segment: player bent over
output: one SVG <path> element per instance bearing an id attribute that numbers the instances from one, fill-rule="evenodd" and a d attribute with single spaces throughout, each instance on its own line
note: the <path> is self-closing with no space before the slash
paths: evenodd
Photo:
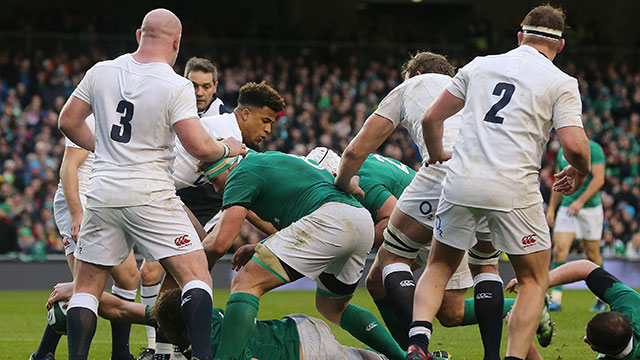
<path id="1" fill-rule="evenodd" d="M 371 215 L 357 200 L 334 187 L 332 174 L 317 164 L 302 157 L 275 152 L 268 152 L 263 154 L 250 154 L 240 162 L 225 160 L 210 166 L 207 171 L 216 191 L 223 192 L 223 214 L 214 231 L 204 240 L 204 247 L 219 257 L 226 253 L 236 237 L 249 209 L 265 221 L 271 222 L 279 231 L 268 238 L 256 249 L 255 256 L 237 273 L 232 282 L 231 295 L 227 303 L 216 359 L 239 359 L 255 327 L 254 322 L 258 311 L 259 299 L 262 295 L 272 289 L 305 276 L 317 281 L 316 306 L 319 312 L 369 346 L 393 359 L 403 359 L 404 352 L 372 313 L 349 303 L 362 272 L 367 255 L 373 243 L 374 231 Z"/>

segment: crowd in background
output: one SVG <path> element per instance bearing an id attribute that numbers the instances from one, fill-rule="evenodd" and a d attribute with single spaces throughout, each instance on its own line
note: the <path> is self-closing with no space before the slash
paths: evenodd
<path id="1" fill-rule="evenodd" d="M 0 57 L 0 253 L 11 252 L 25 260 L 46 258 L 46 253 L 63 252 L 62 243 L 53 219 L 52 203 L 59 179 L 58 172 L 64 148 L 64 139 L 57 127 L 57 118 L 62 106 L 89 67 L 108 56 L 95 51 L 85 56 L 71 57 L 63 53 L 51 54 L 36 50 L 32 56 L 14 55 Z M 234 107 L 239 88 L 248 81 L 266 81 L 281 93 L 288 104 L 260 150 L 275 150 L 304 155 L 315 146 L 325 146 L 341 152 L 385 95 L 402 81 L 400 67 L 405 58 L 397 56 L 374 60 L 353 56 L 342 57 L 340 63 L 309 55 L 268 57 L 252 56 L 224 56 L 211 60 L 219 66 L 218 96 L 230 107 Z M 606 182 L 601 193 L 605 214 L 602 248 L 604 257 L 626 257 L 640 260 L 640 179 L 638 175 L 640 104 L 640 73 L 621 62 L 603 64 L 595 61 L 579 66 L 564 59 L 561 68 L 578 79 L 582 98 L 584 126 L 590 138 L 602 145 L 607 159 Z M 383 154 L 397 159 L 417 169 L 421 160 L 417 149 L 404 129 L 398 129 L 378 151 Z M 552 134 L 541 168 L 541 189 L 546 201 L 549 197 L 559 143 Z M 247 226 L 240 234 L 239 242 L 257 242 L 262 235 Z M 471 59 L 451 59 L 459 67 Z M 184 62 L 179 61 L 175 69 L 180 73 Z M 577 243 L 574 251 L 581 251 Z"/>

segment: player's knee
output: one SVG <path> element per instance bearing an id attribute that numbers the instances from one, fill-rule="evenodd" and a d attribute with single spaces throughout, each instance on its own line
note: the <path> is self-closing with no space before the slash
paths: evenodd
<path id="1" fill-rule="evenodd" d="M 112 273 L 114 283 L 117 287 L 125 289 L 137 289 L 140 278 L 140 274 L 138 270 L 135 266 L 126 266 L 126 267 L 118 269 L 119 270 Z"/>
<path id="2" fill-rule="evenodd" d="M 143 285 L 148 285 L 157 284 L 162 278 L 164 271 L 164 269 L 159 263 L 156 262 L 152 263 L 144 263 L 140 269 L 140 277 Z"/>
<path id="3" fill-rule="evenodd" d="M 447 327 L 453 327 L 461 325 L 464 314 L 463 312 L 454 311 L 451 307 L 446 306 L 442 306 L 436 316 L 442 326 Z"/>
<path id="4" fill-rule="evenodd" d="M 373 299 L 379 299 L 385 297 L 386 295 L 382 280 L 382 275 L 381 270 L 377 267 L 372 267 L 367 276 L 365 281 L 367 290 Z"/>

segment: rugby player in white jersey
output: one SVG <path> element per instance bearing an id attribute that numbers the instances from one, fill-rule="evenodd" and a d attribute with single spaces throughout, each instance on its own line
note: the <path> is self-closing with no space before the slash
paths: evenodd
<path id="1" fill-rule="evenodd" d="M 60 180 L 54 198 L 54 219 L 62 238 L 68 265 L 73 275 L 75 257 L 73 256 L 85 206 L 89 179 L 95 155 L 65 139 L 65 149 L 60 169 Z M 114 280 L 111 293 L 124 300 L 131 301 L 135 300 L 139 276 L 133 252 L 122 265 L 116 266 L 111 274 Z M 112 360 L 131 360 L 129 345 L 130 323 L 111 321 L 112 331 Z M 43 360 L 54 359 L 55 352 L 61 335 L 53 330 L 51 326 L 47 325 L 40 344 L 36 352 L 30 356 L 30 360 Z M 90 115 L 85 121 L 93 132 L 95 126 L 94 116 Z"/>
<path id="2" fill-rule="evenodd" d="M 439 164 L 435 166 L 421 167 L 411 183 L 404 191 L 398 200 L 384 233 L 384 242 L 379 250 L 367 279 L 367 287 L 380 311 L 399 344 L 406 348 L 408 340 L 407 333 L 411 322 L 415 284 L 411 267 L 419 267 L 425 263 L 428 252 L 427 246 L 431 241 L 435 215 L 441 191 L 441 186 L 446 170 L 446 164 Z M 443 56 L 427 52 L 417 53 L 404 67 L 403 74 L 405 81 L 393 90 L 383 99 L 375 113 L 369 117 L 361 130 L 344 151 L 335 184 L 350 192 L 356 193 L 360 190 L 349 187 L 349 180 L 360 168 L 368 154 L 378 148 L 400 123 L 407 129 L 420 150 L 421 155 L 425 160 L 429 155 L 423 141 L 421 119 L 426 109 L 451 80 L 455 70 Z M 488 307 L 502 307 L 502 283 L 497 271 L 499 253 L 494 250 L 486 252 L 481 248 L 470 251 L 469 262 L 473 270 L 473 277 L 465 261 L 461 263 L 455 274 L 446 286 L 445 299 L 437 317 L 444 326 L 455 326 L 475 323 L 476 316 L 483 336 L 499 327 L 494 333 L 500 333 L 501 321 L 486 329 L 484 314 Z M 459 130 L 462 114 L 455 114 L 446 120 L 443 140 L 447 149 L 451 149 Z M 476 292 L 496 292 L 491 297 L 465 303 L 464 297 L 466 290 L 475 284 Z M 490 239 L 485 223 L 477 232 L 481 247 Z M 499 352 L 500 336 L 494 336 L 491 341 L 485 341 L 485 346 L 491 348 L 493 352 Z"/>
<path id="3" fill-rule="evenodd" d="M 205 132 L 197 115 L 193 85 L 186 79 L 176 74 L 172 68 L 178 53 L 181 36 L 180 20 L 168 10 L 158 9 L 148 12 L 136 34 L 139 46 L 136 52 L 97 64 L 89 70 L 63 108 L 58 126 L 70 140 L 88 150 L 95 152 L 96 158 L 87 196 L 87 206 L 80 231 L 75 255 L 77 260 L 74 294 L 69 303 L 67 320 L 69 359 L 86 359 L 96 327 L 98 301 L 112 267 L 123 262 L 135 244 L 147 260 L 160 260 L 182 287 L 182 310 L 193 348 L 193 359 L 212 359 L 209 340 L 212 299 L 211 278 L 206 265 L 206 259 L 197 235 L 176 194 L 169 168 L 173 159 L 174 131 L 188 152 L 202 160 L 214 161 L 228 156 L 247 152 L 243 145 L 233 138 L 218 142 Z M 96 119 L 95 137 L 83 120 L 92 112 Z"/>
<path id="4" fill-rule="evenodd" d="M 578 189 L 589 171 L 589 145 L 581 122 L 581 105 L 577 81 L 557 68 L 552 61 L 563 48 L 564 12 L 547 5 L 534 8 L 525 18 L 518 36 L 519 47 L 501 55 L 478 57 L 461 69 L 448 86 L 426 112 L 422 121 L 425 143 L 429 151 L 428 164 L 449 161 L 440 204 L 436 214 L 435 240 L 426 270 L 417 285 L 407 359 L 428 359 L 428 345 L 432 329 L 431 323 L 441 305 L 445 285 L 468 249 L 476 243 L 474 232 L 480 219 L 488 218 L 493 247 L 508 254 L 521 287 L 509 323 L 509 342 L 505 359 L 524 359 L 536 330 L 547 287 L 551 244 L 543 210 L 538 178 L 541 157 L 551 129 L 555 128 L 570 165 L 557 175 L 554 190 L 569 194 Z M 464 106 L 463 121 L 453 154 L 442 147 L 443 124 L 448 117 L 459 112 Z"/>

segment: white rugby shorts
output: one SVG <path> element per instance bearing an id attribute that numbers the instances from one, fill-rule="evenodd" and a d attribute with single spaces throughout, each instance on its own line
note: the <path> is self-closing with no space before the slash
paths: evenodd
<path id="1" fill-rule="evenodd" d="M 202 244 L 179 199 L 173 190 L 146 205 L 123 207 L 100 207 L 92 208 L 90 202 L 85 212 L 75 253 L 76 258 L 85 262 L 107 266 L 117 266 L 125 260 L 135 244 L 148 262 L 155 261 L 169 257 L 184 254 L 202 249 Z"/>
<path id="2" fill-rule="evenodd" d="M 549 249 L 551 244 L 548 228 L 543 210 L 542 203 L 535 204 L 527 208 L 516 209 L 506 212 L 494 210 L 475 208 L 453 204 L 442 198 L 436 215 L 434 233 L 435 239 L 452 247 L 463 250 L 467 250 L 474 246 L 476 242 L 474 230 L 480 221 L 486 217 L 490 230 L 492 243 L 495 248 L 508 254 L 523 255 Z"/>
<path id="3" fill-rule="evenodd" d="M 567 213 L 568 207 L 560 207 L 557 214 L 554 229 L 554 233 L 574 233 L 576 239 L 581 239 L 589 241 L 599 241 L 602 237 L 604 217 L 602 205 L 590 208 L 583 208 L 574 216 L 569 216 Z"/>
<path id="4" fill-rule="evenodd" d="M 349 285 L 357 283 L 362 275 L 366 258 L 373 244 L 374 234 L 374 226 L 369 212 L 363 208 L 359 208 L 343 203 L 331 202 L 323 205 L 316 210 L 269 237 L 263 244 L 282 261 L 309 279 L 317 280 L 321 273 L 333 274 L 340 282 Z"/>
<path id="5" fill-rule="evenodd" d="M 454 290 L 467 289 L 473 286 L 473 277 L 468 265 L 469 259 L 466 252 L 458 267 L 452 275 L 445 287 L 445 290 Z M 418 252 L 415 262 L 418 266 L 422 267 L 426 265 L 427 263 L 430 251 L 430 245 L 424 245 Z"/>
<path id="6" fill-rule="evenodd" d="M 66 257 L 75 252 L 76 245 L 71 236 L 71 228 L 70 230 L 71 222 L 71 215 L 67 206 L 63 192 L 59 190 L 55 193 L 53 206 L 54 220 L 62 239 Z M 86 196 L 80 193 L 79 195 L 83 210 L 86 208 Z"/>
<path id="7" fill-rule="evenodd" d="M 328 325 L 320 319 L 311 317 L 304 314 L 292 314 L 287 316 L 295 321 L 300 340 L 301 354 L 301 358 L 307 360 L 324 360 L 328 359 L 343 360 L 362 360 L 362 358 L 356 349 L 340 344 L 335 338 Z"/>

